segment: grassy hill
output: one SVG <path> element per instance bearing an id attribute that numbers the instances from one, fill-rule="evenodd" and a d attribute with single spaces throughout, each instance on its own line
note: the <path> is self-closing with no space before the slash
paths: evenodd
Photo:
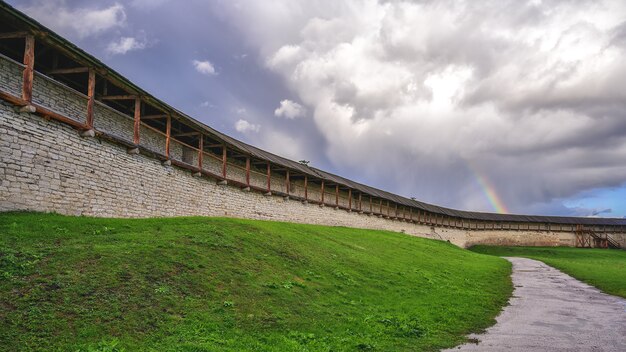
<path id="1" fill-rule="evenodd" d="M 460 249 L 450 244 L 391 232 L 220 218 L 105 219 L 32 213 L 0 213 L 0 348 L 9 351 L 320 351 L 410 351 L 433 350 L 461 343 L 465 334 L 490 326 L 511 293 L 510 266 L 505 260 Z"/>
<path id="2" fill-rule="evenodd" d="M 560 247 L 509 247 L 475 246 L 470 250 L 480 253 L 500 256 L 525 257 L 541 261 L 562 271 L 580 280 L 596 287 L 607 293 L 620 296 L 626 298 L 626 251 L 618 250 Z"/>

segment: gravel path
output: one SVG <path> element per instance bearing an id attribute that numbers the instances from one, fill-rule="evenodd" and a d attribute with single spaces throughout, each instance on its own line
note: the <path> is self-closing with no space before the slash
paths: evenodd
<path id="1" fill-rule="evenodd" d="M 541 262 L 523 258 L 506 258 L 514 264 L 512 278 L 515 289 L 509 305 L 503 311 L 497 319 L 497 324 L 487 330 L 485 334 L 469 336 L 481 341 L 477 344 L 467 344 L 446 351 L 522 351 L 526 352 L 543 351 L 585 351 L 622 352 L 626 351 L 626 299 L 608 295 L 561 272 Z"/>

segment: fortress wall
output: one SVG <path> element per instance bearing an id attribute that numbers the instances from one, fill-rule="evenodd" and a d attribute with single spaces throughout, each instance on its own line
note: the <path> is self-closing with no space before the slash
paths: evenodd
<path id="1" fill-rule="evenodd" d="M 212 179 L 204 177 L 193 177 L 189 171 L 170 166 L 163 166 L 159 160 L 143 155 L 129 155 L 125 147 L 96 138 L 81 138 L 73 128 L 55 121 L 50 121 L 29 113 L 16 113 L 13 107 L 3 101 L 0 105 L 0 150 L 3 156 L 0 165 L 0 211 L 26 210 L 106 217 L 140 217 L 200 215 L 207 216 L 224 216 L 328 225 L 389 230 L 430 238 L 438 238 L 427 226 L 392 220 L 310 204 L 277 196 L 266 196 L 258 192 L 245 192 L 236 187 L 219 185 Z M 459 231 L 450 238 L 455 244 L 464 245 L 464 232 Z"/>
<path id="2" fill-rule="evenodd" d="M 194 177 L 190 171 L 174 166 L 165 166 L 156 158 L 142 154 L 128 155 L 126 146 L 98 138 L 83 138 L 69 125 L 28 113 L 18 113 L 15 106 L 0 100 L 0 211 L 26 210 L 106 217 L 144 217 L 200 215 L 205 216 L 220 216 L 387 230 L 441 240 L 447 240 L 459 246 L 467 246 L 472 244 L 570 246 L 575 244 L 574 232 L 541 230 L 541 224 L 527 224 L 528 230 L 471 230 L 442 226 L 435 226 L 391 219 L 302 202 L 276 195 L 267 196 L 260 192 L 244 192 L 238 186 L 218 185 L 215 179 L 204 177 Z M 35 96 L 39 102 L 52 110 L 79 121 L 84 121 L 85 96 L 48 78 L 35 76 Z M 95 106 L 94 122 L 96 130 L 105 132 L 127 141 L 132 141 L 132 119 L 98 102 Z M 0 89 L 15 95 L 19 92 L 21 64 L 0 57 Z M 185 146 L 172 139 L 170 149 L 172 158 L 193 166 L 198 166 L 198 154 L 193 146 Z M 143 125 L 140 132 L 142 147 L 164 155 L 165 137 Z M 250 184 L 263 190 L 267 187 L 266 168 L 263 164 L 251 167 Z M 227 177 L 245 183 L 245 162 L 230 160 L 227 169 Z M 219 175 L 221 171 L 221 159 L 206 152 L 203 159 L 203 169 Z M 321 202 L 322 192 L 320 180 L 308 180 L 308 199 L 312 202 Z M 372 210 L 395 216 L 395 205 L 375 199 L 372 203 Z M 273 173 L 271 179 L 272 191 L 286 193 L 285 176 Z M 304 181 L 299 179 L 290 181 L 290 194 L 304 199 Z M 324 192 L 325 203 L 335 204 L 335 185 L 326 185 Z M 339 207 L 348 207 L 350 194 L 344 189 L 339 190 Z M 365 196 L 362 207 L 365 212 L 370 211 L 370 198 Z M 626 247 L 626 234 L 613 235 Z M 359 197 L 352 193 L 352 207 L 356 209 Z M 397 210 L 400 217 L 406 214 L 401 207 Z"/>
<path id="3" fill-rule="evenodd" d="M 575 236 L 572 232 L 484 230 L 468 230 L 419 224 L 345 211 L 328 206 L 323 207 L 277 196 L 265 196 L 259 192 L 244 192 L 238 187 L 218 185 L 215 180 L 205 177 L 193 177 L 189 171 L 172 166 L 163 166 L 159 160 L 145 155 L 129 155 L 125 147 L 97 138 L 81 138 L 76 130 L 60 122 L 47 120 L 33 114 L 16 112 L 10 104 L 3 102 L 0 106 L 0 150 L 2 157 L 0 164 L 0 211 L 27 210 L 106 217 L 144 217 L 201 215 L 206 216 L 222 216 L 326 225 L 388 230 L 424 237 L 449 241 L 460 246 L 479 244 L 512 245 L 573 246 Z M 321 198 L 319 185 L 309 184 L 309 196 L 313 201 Z M 334 202 L 334 186 L 325 191 L 326 202 Z M 303 181 L 295 181 L 290 184 L 296 195 Z M 272 187 L 284 185 L 284 179 L 274 178 Z M 347 204 L 347 192 L 342 192 L 339 204 Z M 257 182 L 262 186 L 265 179 L 259 175 Z M 625 244 L 625 236 L 616 236 Z M 369 203 L 364 201 L 363 208 L 369 208 Z M 353 196 L 353 205 L 358 201 Z M 383 212 L 387 209 L 383 201 Z"/>

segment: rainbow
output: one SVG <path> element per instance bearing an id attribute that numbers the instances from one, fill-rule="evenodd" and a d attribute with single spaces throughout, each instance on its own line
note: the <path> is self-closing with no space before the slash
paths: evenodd
<path id="1" fill-rule="evenodd" d="M 475 167 L 468 161 L 466 161 L 467 166 L 474 178 L 476 182 L 487 199 L 489 203 L 495 212 L 502 214 L 508 214 L 509 212 L 506 206 L 500 197 L 499 197 L 495 187 L 489 180 L 485 175 L 484 175 Z"/>

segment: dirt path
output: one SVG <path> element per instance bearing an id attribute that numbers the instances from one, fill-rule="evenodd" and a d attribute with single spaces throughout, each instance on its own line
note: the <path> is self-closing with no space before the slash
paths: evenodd
<path id="1" fill-rule="evenodd" d="M 506 258 L 514 264 L 512 278 L 515 289 L 509 304 L 497 319 L 497 324 L 487 330 L 485 334 L 470 336 L 479 340 L 479 344 L 467 344 L 446 351 L 522 351 L 526 352 L 543 351 L 607 351 L 626 352 L 626 300 L 621 298 L 605 294 L 541 262 L 523 258 Z"/>

